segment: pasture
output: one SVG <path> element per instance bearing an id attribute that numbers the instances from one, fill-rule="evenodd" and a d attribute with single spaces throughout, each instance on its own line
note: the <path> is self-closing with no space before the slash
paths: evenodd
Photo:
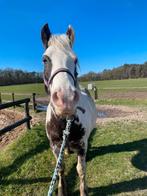
<path id="1" fill-rule="evenodd" d="M 83 82 L 79 83 L 84 87 L 88 87 L 87 86 L 88 83 L 92 83 L 97 87 L 98 91 L 98 98 L 97 103 L 99 104 L 128 105 L 136 106 L 137 105 L 141 106 L 143 105 L 147 105 L 147 78 L 141 78 L 139 79 L 118 80 L 92 81 L 94 82 Z M 38 97 L 42 97 L 46 96 L 46 94 L 44 90 L 44 85 L 39 83 L 35 83 L 37 84 L 14 85 L 10 86 L 0 86 L 0 92 L 3 93 L 12 93 L 12 92 L 16 93 L 15 98 L 16 99 L 20 99 L 26 97 L 31 97 L 32 93 L 36 93 Z M 2 99 L 5 100 L 12 100 L 12 99 L 11 95 L 6 94 L 2 94 Z"/>
<path id="2" fill-rule="evenodd" d="M 87 180 L 89 195 L 93 196 L 118 195 L 122 196 L 127 195 L 135 196 L 142 195 L 147 195 L 147 110 L 147 79 L 133 79 L 129 80 L 100 81 L 94 82 L 98 89 L 99 99 L 97 100 L 98 110 L 107 111 L 111 113 L 111 109 L 113 109 L 113 115 L 107 116 L 103 118 L 98 118 L 97 123 L 97 129 L 93 131 L 89 141 L 89 149 L 87 157 Z M 38 123 L 29 131 L 24 131 L 19 137 L 2 148 L 0 152 L 0 195 L 47 195 L 49 185 L 55 165 L 55 159 L 49 147 L 49 144 L 45 132 L 45 128 L 43 123 Z M 68 185 L 68 190 L 71 196 L 75 196 L 79 195 L 79 179 L 76 173 L 76 155 L 70 155 L 69 157 L 65 157 L 66 166 L 66 170 L 65 174 Z M 26 94 L 35 92 L 40 94 L 40 96 L 45 96 L 43 84 L 24 85 L 0 87 L 0 92 L 13 92 Z M 38 113 L 39 118 L 44 118 L 44 113 Z M 4 95 L 4 99 L 9 100 L 8 96 Z M 87 82 L 81 84 L 86 87 Z"/>
<path id="3" fill-rule="evenodd" d="M 146 152 L 147 144 L 147 123 L 137 122 L 121 122 L 112 122 L 105 125 L 99 125 L 90 138 L 88 155 L 87 156 L 87 179 L 90 195 L 113 195 L 117 194 L 124 195 L 146 195 L 147 193 L 146 187 L 147 181 L 147 150 Z M 47 195 L 48 188 L 55 164 L 55 160 L 49 147 L 48 141 L 46 137 L 43 125 L 38 125 L 20 137 L 14 142 L 10 144 L 0 152 L 0 195 Z M 66 164 L 66 179 L 68 183 L 68 190 L 71 194 L 69 195 L 79 195 L 78 188 L 79 183 L 75 168 L 76 160 L 76 156 L 74 155 L 65 158 Z"/>
<path id="4" fill-rule="evenodd" d="M 31 97 L 32 93 L 40 94 L 37 96 L 43 96 L 47 95 L 45 93 L 44 86 L 43 82 L 41 85 L 41 83 L 37 83 L 35 84 L 30 84 L 18 85 L 4 86 L 0 86 L 0 91 L 2 94 L 2 100 L 12 100 L 12 98 L 11 94 L 8 93 L 15 93 L 15 99 L 20 99 L 28 97 Z M 7 93 L 5 94 L 2 93 Z"/>

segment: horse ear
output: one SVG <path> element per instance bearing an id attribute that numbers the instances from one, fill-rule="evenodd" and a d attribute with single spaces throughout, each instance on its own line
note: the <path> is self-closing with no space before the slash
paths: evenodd
<path id="1" fill-rule="evenodd" d="M 41 37 L 44 47 L 47 48 L 48 46 L 48 42 L 50 38 L 51 34 L 50 30 L 48 26 L 48 24 L 45 24 L 42 29 L 41 32 Z"/>
<path id="2" fill-rule="evenodd" d="M 73 29 L 71 25 L 69 25 L 67 30 L 66 33 L 67 37 L 68 36 L 70 43 L 71 47 L 72 47 L 74 40 L 75 34 Z"/>

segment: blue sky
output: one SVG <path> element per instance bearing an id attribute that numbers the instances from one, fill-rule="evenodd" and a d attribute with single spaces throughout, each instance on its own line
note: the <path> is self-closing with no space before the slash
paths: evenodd
<path id="1" fill-rule="evenodd" d="M 8 67 L 13 68 L 20 68 L 29 71 L 42 71 L 43 67 L 42 62 L 42 58 L 43 48 L 40 37 L 40 29 L 47 21 L 49 25 L 52 33 L 65 33 L 68 25 L 71 24 L 75 30 L 76 37 L 75 40 L 74 49 L 79 59 L 81 68 L 80 73 L 82 74 L 90 71 L 94 71 L 96 72 L 119 66 L 125 63 L 142 63 L 147 61 L 147 0 L 75 0 L 71 1 L 67 0 L 27 0 L 23 1 L 17 0 L 0 0 L 0 68 L 4 68 Z"/>

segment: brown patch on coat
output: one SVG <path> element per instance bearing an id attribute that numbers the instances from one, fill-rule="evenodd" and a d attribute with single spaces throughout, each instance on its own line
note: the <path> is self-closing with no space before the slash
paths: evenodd
<path id="1" fill-rule="evenodd" d="M 75 117 L 73 122 L 72 123 L 69 136 L 68 139 L 66 147 L 71 154 L 73 150 L 76 150 L 78 154 L 83 155 L 84 153 L 84 145 L 81 141 L 81 140 L 85 133 L 85 129 L 83 128 L 81 123 L 79 121 L 78 117 Z M 62 142 L 63 130 L 65 129 L 66 125 L 66 119 L 64 118 L 56 118 L 53 114 L 51 118 L 51 119 L 47 124 L 47 130 L 48 136 L 49 134 L 51 148 L 56 145 L 59 149 L 60 147 Z"/>

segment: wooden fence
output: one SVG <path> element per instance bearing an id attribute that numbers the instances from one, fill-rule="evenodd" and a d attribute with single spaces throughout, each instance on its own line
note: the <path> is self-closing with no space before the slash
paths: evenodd
<path id="1" fill-rule="evenodd" d="M 21 104 L 24 104 L 25 116 L 26 117 L 10 125 L 8 125 L 8 126 L 1 129 L 0 130 L 0 135 L 2 135 L 2 134 L 7 132 L 19 126 L 24 123 L 26 123 L 27 130 L 28 129 L 30 129 L 30 121 L 32 118 L 29 114 L 29 105 L 30 99 L 28 98 L 24 99 L 23 99 L 16 101 L 6 103 L 0 104 L 0 110 L 5 109 L 11 107 L 17 106 Z"/>
<path id="2" fill-rule="evenodd" d="M 41 108 L 41 106 L 47 106 L 49 102 L 49 98 L 47 96 L 45 97 L 40 97 L 40 95 L 36 93 L 31 93 L 33 94 L 29 93 L 25 94 L 19 93 L 15 93 L 11 92 L 13 93 L 0 92 L 0 104 L 1 104 L 5 101 L 3 100 L 2 99 L 2 95 L 9 95 L 11 100 L 12 100 L 13 103 L 16 102 L 15 99 L 16 96 L 25 96 L 23 97 L 27 96 L 30 97 L 30 100 L 32 108 L 35 111 L 45 111 L 43 110 L 38 108 Z M 98 90 L 96 86 L 92 86 L 92 89 L 87 89 L 90 90 L 92 97 L 93 95 L 94 100 L 97 100 L 98 98 Z M 16 105 L 12 106 L 15 107 L 15 106 Z"/>
<path id="3" fill-rule="evenodd" d="M 34 93 L 30 94 L 32 93 L 22 94 L 24 93 L 15 93 L 11 92 L 13 93 L 0 92 L 0 104 L 5 103 L 8 101 L 8 100 L 4 100 L 3 97 L 3 95 L 7 95 L 9 96 L 9 101 L 15 102 L 16 100 L 16 96 L 18 99 L 18 96 L 23 96 L 23 97 L 27 96 L 30 97 L 30 104 L 31 108 L 35 111 L 40 111 L 42 110 L 38 108 L 41 106 L 48 105 L 49 101 L 48 97 L 47 96 L 45 97 L 40 97 L 40 94 Z M 15 106 L 16 105 L 12 106 L 15 107 Z"/>
<path id="4" fill-rule="evenodd" d="M 27 96 L 31 98 L 30 101 L 31 103 L 32 101 L 32 106 L 35 111 L 36 109 L 36 95 L 38 94 L 34 93 L 30 94 L 32 93 L 29 94 L 28 92 L 27 94 L 17 93 L 11 92 L 13 93 L 0 92 L 0 104 L 7 102 L 7 100 L 3 100 L 2 95 L 8 95 L 10 97 L 9 101 L 12 100 L 10 101 L 15 102 L 16 98 L 16 96 L 25 96 L 23 97 Z"/>

